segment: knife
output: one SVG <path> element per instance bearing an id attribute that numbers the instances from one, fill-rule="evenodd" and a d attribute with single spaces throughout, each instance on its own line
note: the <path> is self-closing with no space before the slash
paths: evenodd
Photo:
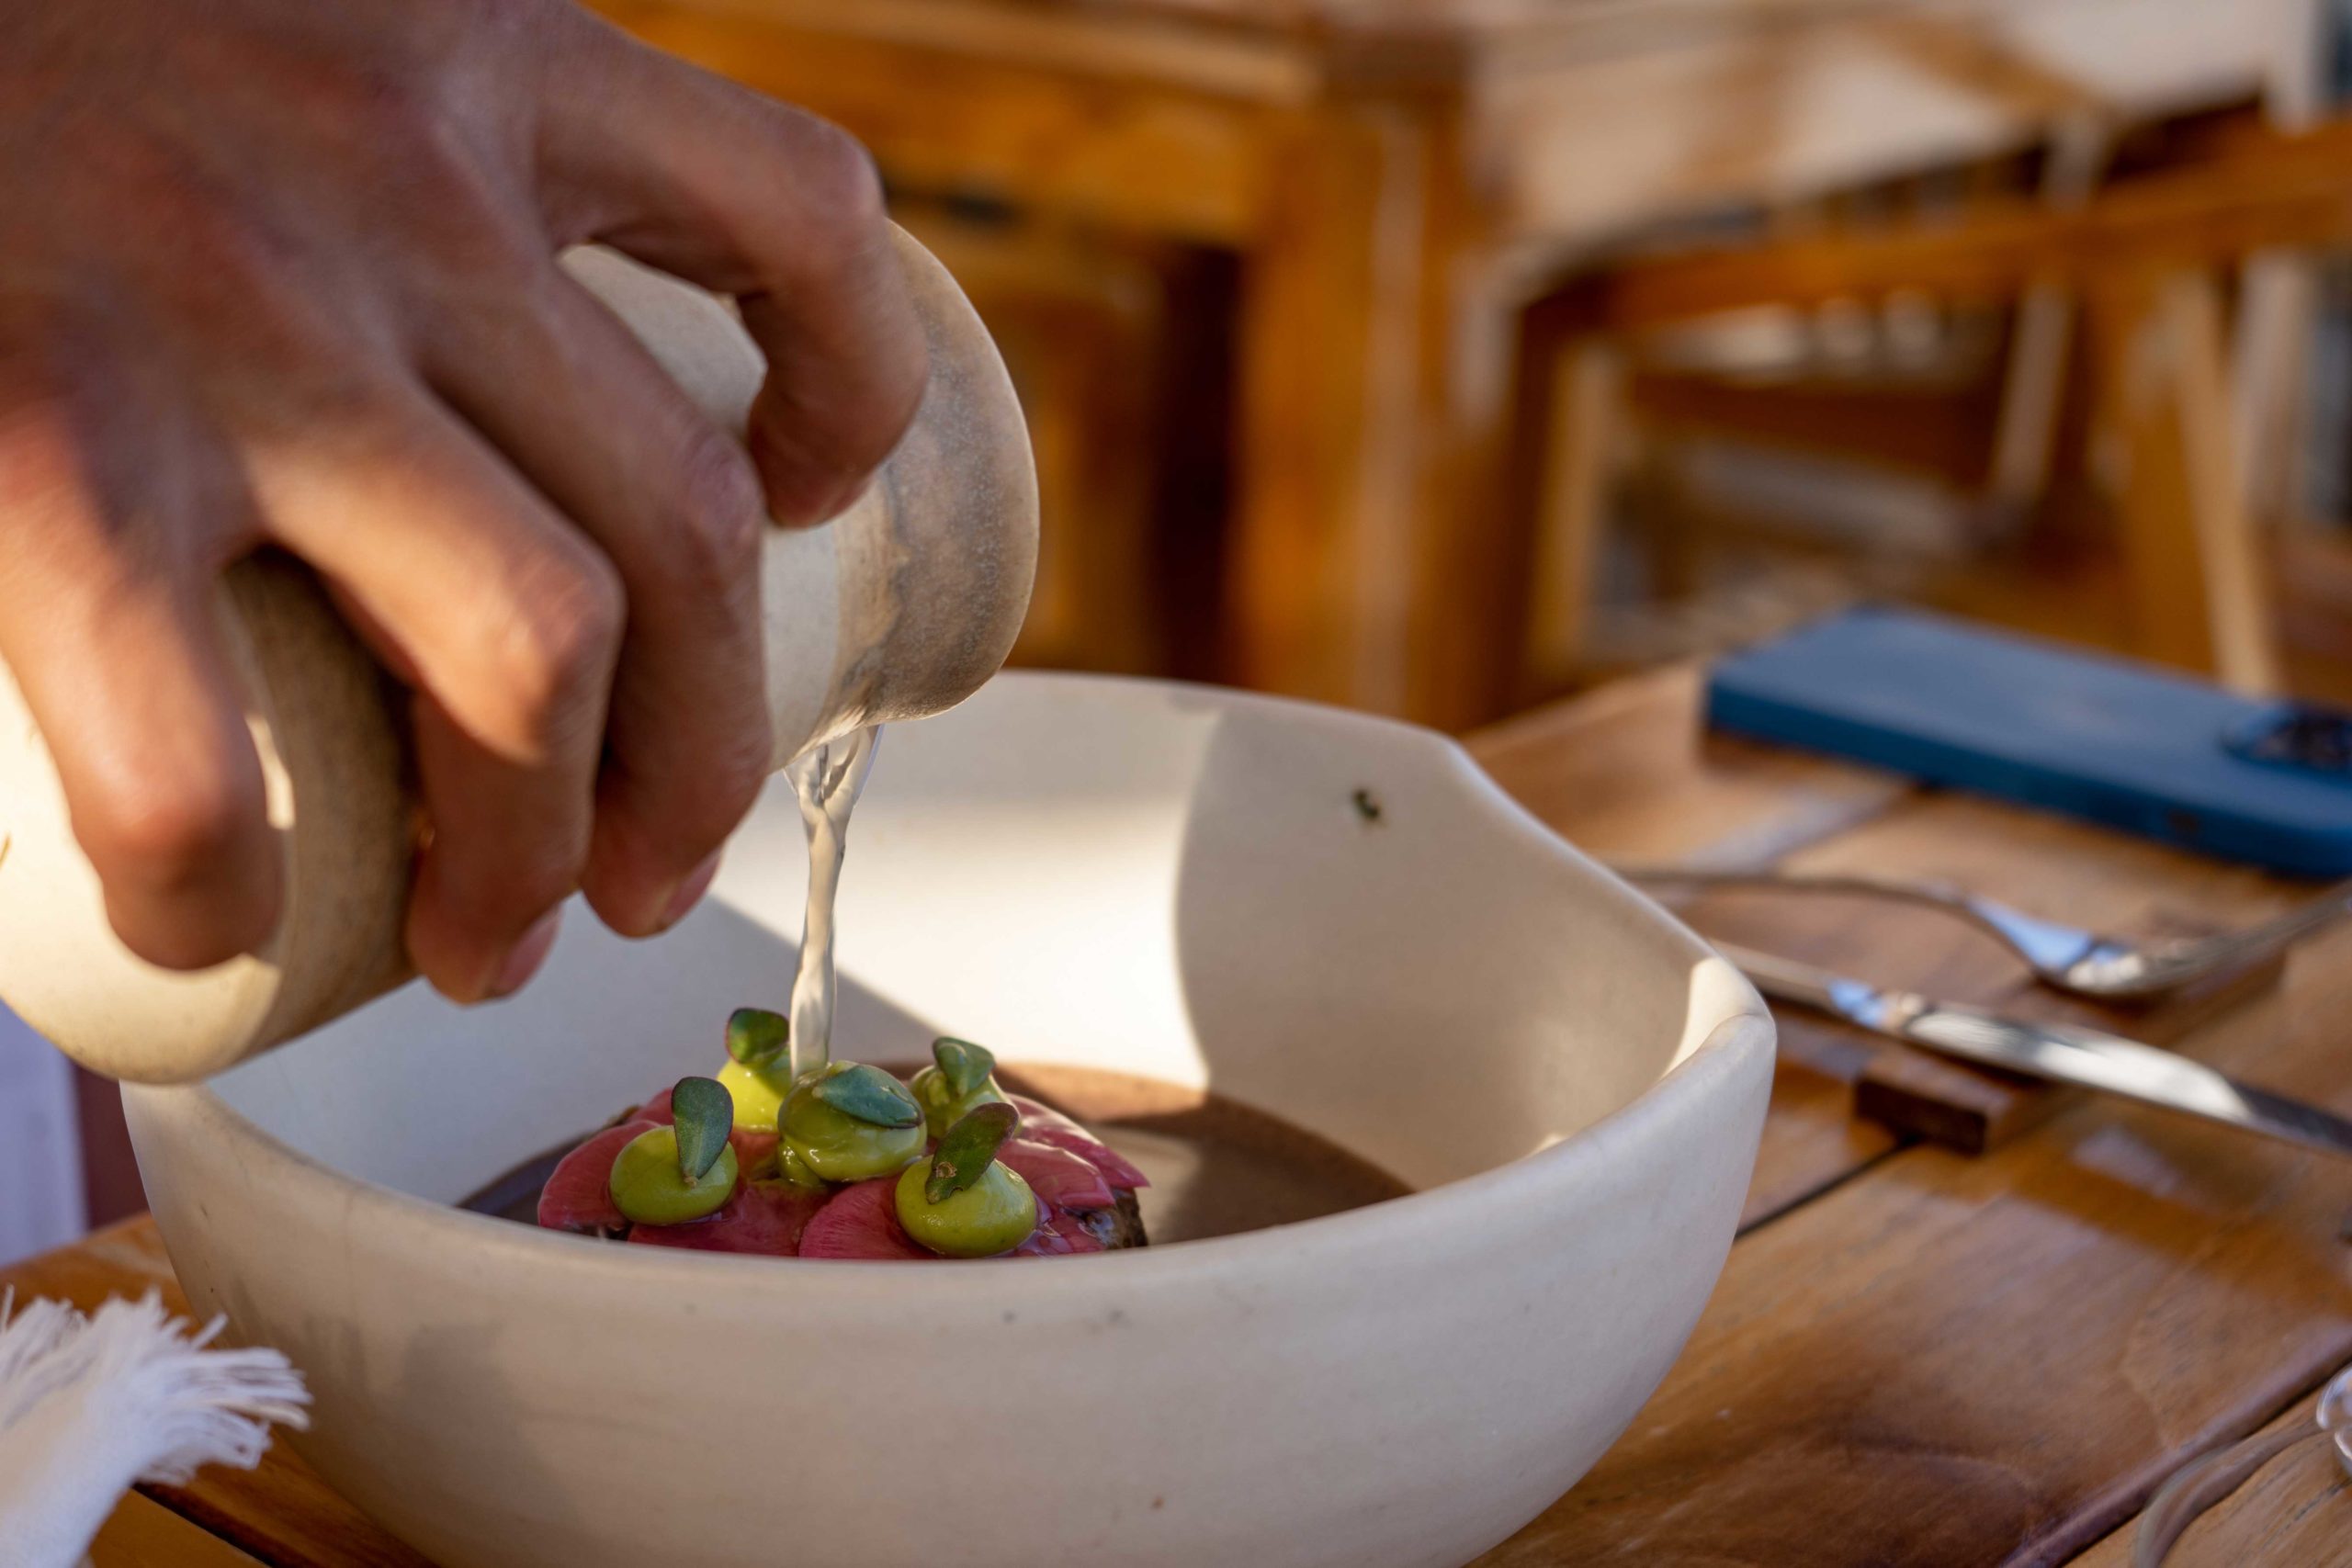
<path id="1" fill-rule="evenodd" d="M 2352 1122 L 2323 1109 L 2238 1081 L 2185 1056 L 2115 1035 L 2078 1027 L 2028 1021 L 1899 990 L 1881 987 L 1789 959 L 1719 943 L 1716 951 L 1742 970 L 1763 995 L 1829 1014 L 1865 1029 L 1947 1055 L 2051 1081 L 2087 1088 L 2345 1156 L 2352 1156 Z"/>

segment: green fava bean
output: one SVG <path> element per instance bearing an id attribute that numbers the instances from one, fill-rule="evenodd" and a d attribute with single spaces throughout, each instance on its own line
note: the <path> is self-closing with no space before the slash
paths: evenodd
<path id="1" fill-rule="evenodd" d="M 730 1060 L 720 1071 L 717 1080 L 729 1090 L 732 1099 L 734 1124 L 742 1129 L 765 1131 L 775 1126 L 789 1086 L 786 1074 Z"/>
<path id="2" fill-rule="evenodd" d="M 910 1086 L 923 1111 L 928 1131 L 933 1137 L 943 1137 L 951 1126 L 982 1104 L 1005 1102 L 991 1078 L 962 1096 L 956 1095 L 944 1074 L 936 1066 L 923 1067 L 914 1076 Z"/>
<path id="3" fill-rule="evenodd" d="M 910 1238 L 932 1252 L 956 1258 L 985 1258 L 1007 1252 L 1027 1240 L 1036 1227 L 1036 1200 L 1025 1179 L 1004 1166 L 992 1162 L 975 1182 L 932 1203 L 926 1196 L 929 1166 L 912 1165 L 899 1177 L 894 1194 L 897 1215 Z"/>
<path id="4" fill-rule="evenodd" d="M 929 1139 L 923 1118 L 910 1106 L 910 1125 L 888 1127 L 861 1119 L 819 1098 L 815 1091 L 820 1082 L 853 1069 L 857 1065 L 837 1061 L 820 1074 L 801 1081 L 786 1099 L 777 1125 L 782 1146 L 821 1179 L 831 1182 L 855 1181 L 888 1174 L 922 1156 Z"/>
<path id="5" fill-rule="evenodd" d="M 797 1187 L 822 1190 L 830 1185 L 811 1168 L 793 1146 L 780 1139 L 776 1147 L 777 1177 Z"/>
<path id="6" fill-rule="evenodd" d="M 722 1206 L 731 1195 L 738 1178 L 738 1162 L 732 1147 L 723 1148 L 717 1160 L 699 1180 L 689 1183 L 681 1171 L 675 1128 L 666 1125 L 650 1129 L 626 1145 L 616 1160 L 609 1180 L 609 1191 L 621 1213 L 634 1224 L 677 1224 L 704 1217 Z"/>

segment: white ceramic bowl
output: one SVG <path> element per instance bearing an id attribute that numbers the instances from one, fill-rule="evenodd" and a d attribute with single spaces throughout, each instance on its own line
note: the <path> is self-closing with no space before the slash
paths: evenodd
<path id="1" fill-rule="evenodd" d="M 724 1010 L 785 997 L 804 884 L 797 814 L 779 784 L 740 835 L 710 903 L 663 940 L 632 946 L 574 916 L 546 975 L 511 1003 L 463 1013 L 414 988 L 199 1088 L 130 1090 L 129 1117 L 157 1217 L 192 1301 L 292 1356 L 317 1393 L 316 1429 L 295 1443 L 334 1486 L 446 1568 L 625 1566 L 1450 1568 L 1510 1534 L 1578 1478 L 1632 1418 L 1684 1343 L 1724 1259 L 1756 1151 L 1770 1073 L 1772 1029 L 1753 992 L 1695 938 L 1524 816 L 1450 743 L 1424 731 L 1298 705 L 1139 682 L 1008 675 L 954 714 L 888 733 L 853 835 L 842 910 L 842 1052 L 906 1060 L 944 1030 L 992 1043 L 1009 1058 L 1112 1067 L 1229 1092 L 1366 1154 L 1421 1190 L 1408 1199 L 1276 1230 L 1134 1253 L 956 1266 L 785 1261 L 616 1247 L 464 1213 L 445 1206 L 501 1170 L 687 1071 L 711 1071 Z"/>

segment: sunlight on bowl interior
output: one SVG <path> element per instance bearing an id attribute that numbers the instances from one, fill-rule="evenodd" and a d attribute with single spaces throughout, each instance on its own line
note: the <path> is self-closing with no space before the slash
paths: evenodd
<path id="1" fill-rule="evenodd" d="M 1235 1096 L 1358 1151 L 1418 1188 L 1476 1174 L 1553 1144 L 1639 1096 L 1734 1008 L 1739 982 L 1645 905 L 1593 895 L 1607 878 L 1518 810 L 1453 747 L 1431 735 L 1340 713 L 1124 682 L 1033 677 L 1000 682 L 955 714 L 889 730 L 852 831 L 839 919 L 842 978 L 836 1055 L 909 1063 L 943 1032 L 982 1041 L 1006 1059 L 1113 1068 Z M 684 1073 L 717 1070 L 722 1021 L 735 1005 L 786 1005 L 801 916 L 805 863 L 796 807 L 778 780 L 733 843 L 711 899 L 676 931 L 650 943 L 621 942 L 575 907 L 548 969 L 516 999 L 469 1012 L 412 987 L 313 1036 L 215 1080 L 228 1104 L 322 1163 L 429 1200 L 452 1201 L 515 1160 L 582 1132 Z M 401 1055 L 399 1074 L 345 1072 L 354 1053 Z"/>

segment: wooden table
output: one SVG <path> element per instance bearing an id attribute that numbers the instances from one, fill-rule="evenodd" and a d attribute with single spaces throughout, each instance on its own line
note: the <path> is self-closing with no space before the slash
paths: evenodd
<path id="1" fill-rule="evenodd" d="M 1502 713 L 1520 652 L 1529 575 L 1528 520 L 1511 465 L 1517 312 L 1567 261 L 1611 237 L 1731 202 L 1778 201 L 2033 142 L 2058 120 L 2087 111 L 2136 115 L 2253 95 L 2271 73 L 2301 0 L 590 0 L 642 38 L 841 122 L 869 143 L 890 178 L 910 189 L 981 196 L 1061 219 L 1236 252 L 1243 261 L 1235 376 L 1238 469 L 1226 611 L 1241 682 L 1462 727 Z"/>
<path id="2" fill-rule="evenodd" d="M 1860 1038 L 1792 1015 L 1744 1232 L 1687 1351 L 1628 1432 L 1582 1484 L 1485 1562 L 1488 1568 L 1555 1568 L 1598 1561 L 1758 1568 L 2127 1562 L 2127 1529 L 2152 1490 L 2185 1457 L 2278 1420 L 2309 1419 L 2311 1391 L 2352 1355 L 2352 1295 L 2342 1229 L 2352 1212 L 2352 1169 L 2256 1139 L 2107 1102 L 2075 1101 L 1988 1155 L 1969 1158 L 1854 1120 L 1851 1084 L 1871 1055 Z M 1499 780 L 1540 816 L 1594 851 L 1626 858 L 1706 857 L 1946 875 L 2052 914 L 2129 930 L 2260 918 L 2296 896 L 2273 881 L 2156 847 L 1790 754 L 1697 739 L 1693 680 L 1679 671 L 1619 684 L 1480 736 L 1474 749 Z M 186 1491 L 160 1491 L 119 1529 L 198 1525 L 278 1568 L 418 1568 L 419 1559 L 368 1526 L 281 1447 L 253 1474 L 210 1472 Z M 2273 1086 L 2352 1111 L 2346 1021 L 2352 1014 L 2352 927 L 2297 953 L 2277 988 L 2192 1036 L 2193 1054 Z M 1980 998 L 2018 998 L 2018 980 L 1994 949 L 1928 916 L 1749 902 L 1701 910 L 1708 930 Z M 2308 1454 L 2279 1467 L 2184 1543 L 2203 1563 L 2336 1563 L 2352 1554 L 2352 1508 L 2335 1469 Z M 172 1286 L 153 1226 L 141 1219 L 0 1275 L 0 1285 L 80 1301 Z M 208 1560 L 125 1548 L 101 1567 Z"/>

